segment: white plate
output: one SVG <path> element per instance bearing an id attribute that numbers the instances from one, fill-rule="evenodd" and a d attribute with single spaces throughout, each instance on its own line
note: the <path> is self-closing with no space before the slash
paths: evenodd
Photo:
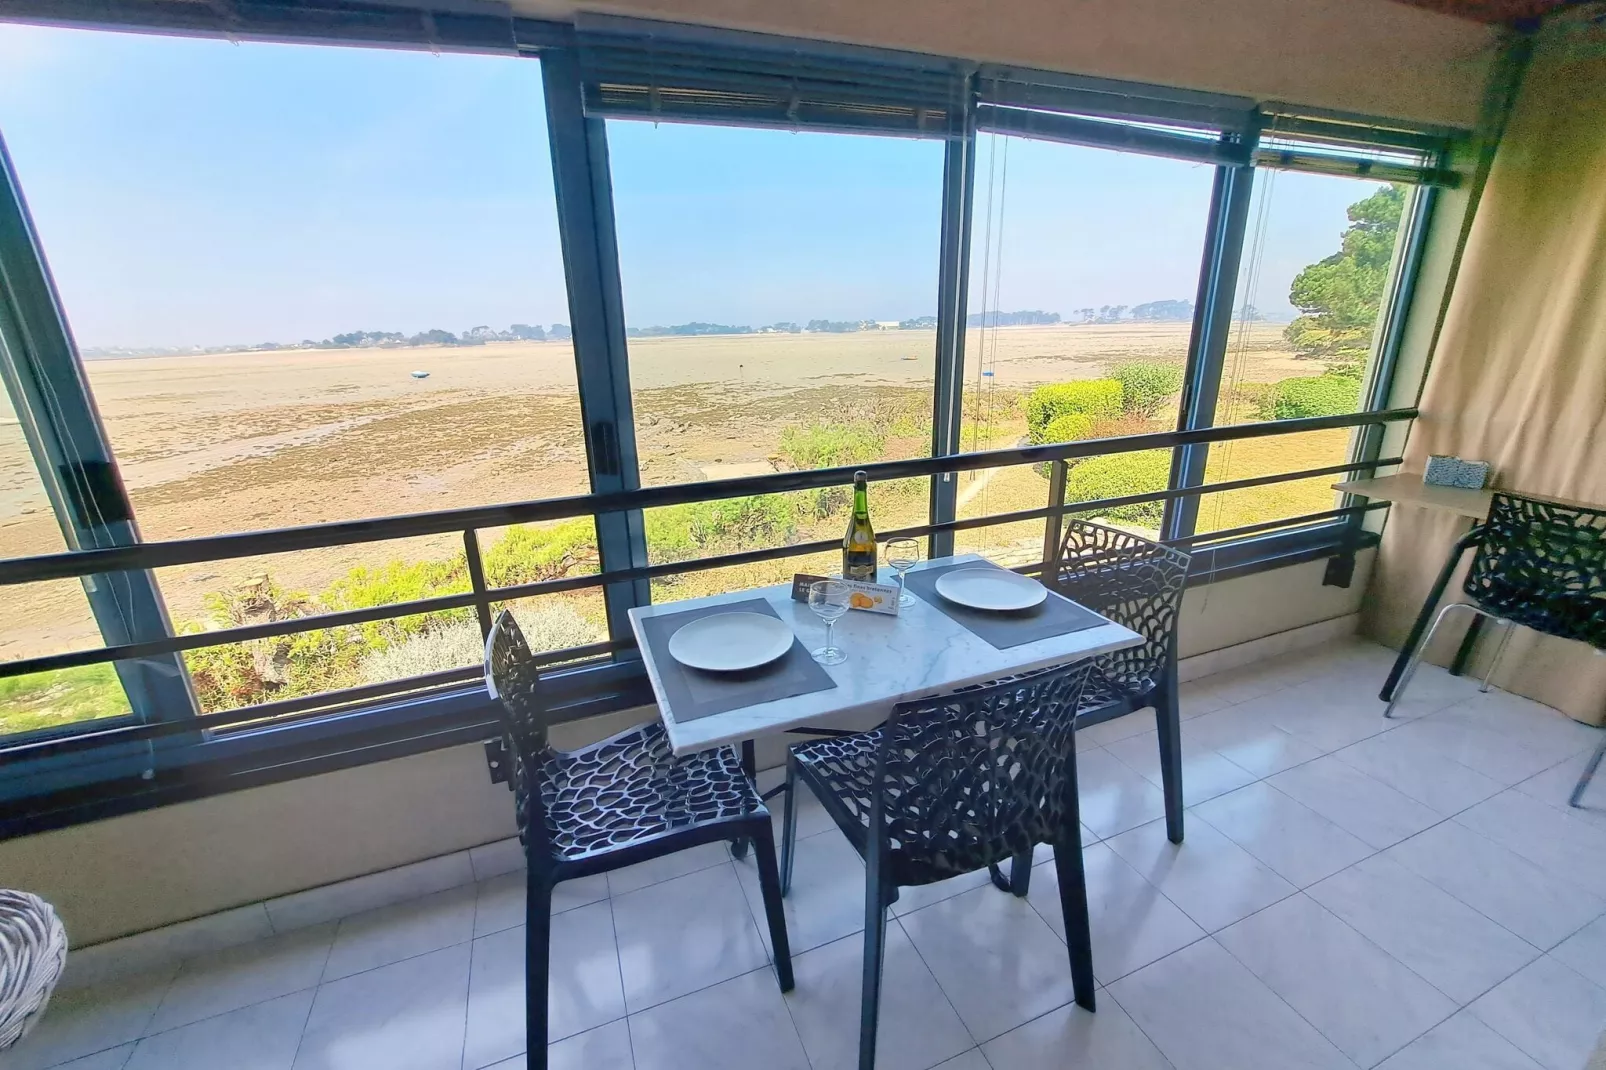
<path id="1" fill-rule="evenodd" d="M 943 597 L 958 604 L 977 609 L 993 611 L 1018 611 L 1038 605 L 1047 598 L 1047 590 L 1036 580 L 1004 569 L 988 568 L 964 568 L 946 572 L 936 580 L 935 589 Z"/>
<path id="2" fill-rule="evenodd" d="M 671 635 L 668 645 L 670 655 L 683 665 L 707 671 L 733 672 L 762 666 L 783 656 L 792 646 L 794 635 L 788 626 L 773 616 L 751 612 L 736 611 L 702 617 L 683 626 Z"/>

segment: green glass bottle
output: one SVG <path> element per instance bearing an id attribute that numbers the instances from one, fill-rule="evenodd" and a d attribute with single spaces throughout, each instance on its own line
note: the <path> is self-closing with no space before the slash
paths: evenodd
<path id="1" fill-rule="evenodd" d="M 877 548 L 875 534 L 869 518 L 866 472 L 855 472 L 853 510 L 843 543 L 843 558 L 842 575 L 844 579 L 875 583 L 877 576 Z"/>

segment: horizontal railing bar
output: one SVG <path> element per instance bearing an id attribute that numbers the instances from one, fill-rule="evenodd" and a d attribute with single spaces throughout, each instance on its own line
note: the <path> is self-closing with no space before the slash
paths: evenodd
<path id="1" fill-rule="evenodd" d="M 1269 521 L 1206 533 L 1199 533 L 1166 541 L 1169 546 L 1190 546 L 1201 541 L 1221 541 L 1291 526 L 1310 524 L 1325 520 L 1341 518 L 1387 507 L 1390 503 L 1386 501 L 1374 501 L 1367 504 L 1340 508 L 1318 513 L 1304 514 L 1294 517 Z"/>
<path id="2" fill-rule="evenodd" d="M 177 636 L 140 643 L 78 651 L 0 663 L 0 679 L 107 662 L 157 656 L 189 650 L 475 606 L 482 596 L 471 592 Z M 902 528 L 881 533 L 886 537 L 927 535 L 939 531 L 960 531 L 1157 501 L 1271 484 L 1399 463 L 1397 458 L 1363 461 L 1187 488 L 1170 489 Z M 490 601 L 505 601 L 584 589 L 620 582 L 653 579 L 830 551 L 840 545 L 840 540 L 829 539 L 577 576 L 486 590 L 483 597 Z"/>
<path id="3" fill-rule="evenodd" d="M 855 465 L 497 505 L 105 548 L 0 561 L 0 586 L 136 569 L 149 569 L 303 550 L 627 511 L 753 495 L 841 486 L 861 469 L 874 481 L 922 477 L 1007 466 L 1382 424 L 1415 418 L 1415 407 L 1372 412 L 1157 433 Z"/>

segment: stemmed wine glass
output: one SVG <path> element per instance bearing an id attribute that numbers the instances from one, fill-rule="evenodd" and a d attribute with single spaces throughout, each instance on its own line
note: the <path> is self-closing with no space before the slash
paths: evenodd
<path id="1" fill-rule="evenodd" d="M 809 608 L 826 623 L 825 646 L 810 653 L 821 665 L 835 665 L 843 663 L 847 657 L 844 651 L 834 645 L 834 623 L 849 610 L 850 590 L 846 584 L 838 580 L 827 579 L 811 583 L 808 593 Z"/>
<path id="2" fill-rule="evenodd" d="M 896 571 L 900 592 L 898 604 L 901 609 L 914 605 L 915 599 L 906 589 L 905 573 L 921 560 L 920 547 L 917 539 L 909 537 L 900 537 L 889 540 L 886 545 L 887 562 Z"/>

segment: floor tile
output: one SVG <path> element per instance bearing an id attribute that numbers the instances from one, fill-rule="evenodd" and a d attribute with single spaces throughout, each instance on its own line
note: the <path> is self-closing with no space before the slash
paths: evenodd
<path id="1" fill-rule="evenodd" d="M 1182 774 L 1184 803 L 1191 806 L 1254 782 L 1258 778 L 1216 752 L 1191 744 L 1184 735 L 1182 750 Z M 1150 731 L 1110 744 L 1105 749 L 1156 787 L 1164 789 L 1156 732 Z"/>
<path id="2" fill-rule="evenodd" d="M 457 852 L 271 899 L 263 904 L 276 932 L 284 933 L 340 919 L 349 915 L 456 887 L 473 884 L 475 878 L 468 850 Z"/>
<path id="3" fill-rule="evenodd" d="M 1384 854 L 1539 948 L 1550 949 L 1606 911 L 1606 899 L 1556 877 L 1504 847 L 1453 821 L 1442 823 L 1389 849 Z"/>
<path id="4" fill-rule="evenodd" d="M 327 923 L 186 961 L 178 973 L 150 1024 L 148 1032 L 155 1033 L 318 985 L 335 935 L 336 923 Z"/>
<path id="5" fill-rule="evenodd" d="M 1269 717 L 1276 698 L 1266 698 L 1189 720 L 1183 727 L 1184 745 L 1204 748 L 1220 754 L 1237 766 L 1260 778 L 1297 766 L 1320 756 L 1322 751 L 1276 727 Z"/>
<path id="6" fill-rule="evenodd" d="M 1449 708 L 1454 716 L 1496 731 L 1529 749 L 1550 755 L 1553 762 L 1598 745 L 1602 729 L 1579 722 L 1552 708 L 1527 698 L 1496 689 L 1486 693 L 1475 694 Z"/>
<path id="7" fill-rule="evenodd" d="M 1472 1004 L 1469 1011 L 1548 1070 L 1577 1070 L 1585 1065 L 1606 1027 L 1606 990 L 1548 956 L 1536 961 Z"/>
<path id="8" fill-rule="evenodd" d="M 768 957 L 734 869 L 728 862 L 612 899 L 612 904 L 626 1003 L 632 1013 L 767 965 Z"/>
<path id="9" fill-rule="evenodd" d="M 1108 991 L 1178 1070 L 1353 1070 L 1353 1063 L 1217 943 L 1208 937 L 1114 983 Z"/>
<path id="10" fill-rule="evenodd" d="M 1386 848 L 1443 820 L 1442 815 L 1355 769 L 1333 756 L 1327 756 L 1271 777 L 1270 784 L 1346 830 L 1374 848 Z"/>
<path id="11" fill-rule="evenodd" d="M 751 972 L 631 1016 L 629 1025 L 637 1070 L 746 1070 L 762 1066 L 766 1070 L 810 1070 L 809 1062 L 771 970 Z"/>
<path id="12" fill-rule="evenodd" d="M 1316 812 L 1262 781 L 1204 803 L 1192 809 L 1209 823 L 1297 887 L 1306 887 L 1374 853 L 1370 846 Z"/>
<path id="13" fill-rule="evenodd" d="M 1538 950 L 1390 859 L 1375 855 L 1309 888 L 1307 894 L 1458 1003 L 1471 1001 L 1536 958 Z"/>
<path id="14" fill-rule="evenodd" d="M 1320 677 L 1261 700 L 1261 704 L 1273 724 L 1324 753 L 1337 750 L 1395 727 L 1395 723 L 1383 717 L 1384 706 L 1371 691 L 1351 686 L 1335 686 L 1332 677 Z"/>
<path id="15" fill-rule="evenodd" d="M 458 1070 L 462 1060 L 469 973 L 470 945 L 464 943 L 326 984 L 318 989 L 294 1064 L 295 1070 L 437 1070 Z"/>
<path id="16" fill-rule="evenodd" d="M 835 830 L 797 841 L 791 888 L 783 901 L 789 942 L 794 955 L 862 930 L 864 920 L 865 882 L 863 865 L 855 848 Z M 766 953 L 771 951 L 758 869 L 751 853 L 735 866 Z"/>
<path id="17" fill-rule="evenodd" d="M 1077 738 L 1099 746 L 1105 746 L 1134 736 L 1155 732 L 1155 713 L 1151 710 L 1140 710 L 1086 727 L 1077 726 Z"/>
<path id="18" fill-rule="evenodd" d="M 1087 885 L 1095 977 L 1106 984 L 1202 938 L 1206 933 L 1181 910 L 1104 843 L 1084 849 L 1084 870 Z M 1065 935 L 1055 866 L 1043 864 L 1034 871 L 1028 900 L 1059 937 Z"/>
<path id="19" fill-rule="evenodd" d="M 1592 889 L 1606 889 L 1606 828 L 1540 802 L 1521 792 L 1507 791 L 1458 815 L 1458 822 L 1499 843 L 1563 880 Z"/>
<path id="20" fill-rule="evenodd" d="M 899 889 L 899 899 L 891 906 L 891 913 L 895 916 L 901 916 L 972 889 L 990 883 L 990 876 L 986 868 L 933 884 L 907 887 Z"/>
<path id="21" fill-rule="evenodd" d="M 1602 987 L 1606 987 L 1606 915 L 1603 915 L 1563 942 L 1552 951 L 1552 956 Z"/>
<path id="22" fill-rule="evenodd" d="M 1211 696 L 1228 706 L 1246 702 L 1283 689 L 1287 683 L 1264 672 L 1261 662 L 1222 671 L 1190 682 L 1197 691 Z"/>
<path id="23" fill-rule="evenodd" d="M 515 836 L 470 848 L 469 853 L 471 867 L 475 881 L 482 882 L 500 875 L 524 869 L 526 860 L 523 846 L 518 837 Z"/>
<path id="24" fill-rule="evenodd" d="M 1505 788 L 1542 771 L 1565 756 L 1531 748 L 1512 738 L 1488 727 L 1479 719 L 1468 715 L 1463 707 L 1455 706 L 1441 711 L 1408 725 L 1401 726 L 1398 731 L 1424 751 L 1434 752 L 1482 775 Z"/>
<path id="25" fill-rule="evenodd" d="M 624 1016 L 625 1011 L 610 906 L 605 902 L 572 910 L 552 919 L 548 989 L 548 1042 L 554 1042 Z M 521 927 L 474 940 L 469 986 L 465 1060 L 466 1070 L 474 1070 L 525 1050 L 525 930 Z"/>
<path id="26" fill-rule="evenodd" d="M 1469 1011 L 1463 1010 L 1428 1032 L 1382 1063 L 1377 1070 L 1539 1070 L 1539 1065 L 1481 1022 Z"/>
<path id="27" fill-rule="evenodd" d="M 480 882 L 475 907 L 473 935 L 477 937 L 524 924 L 526 913 L 526 873 L 520 870 Z M 608 898 L 607 874 L 598 874 L 580 879 L 561 882 L 554 889 L 551 912 L 554 916 L 569 910 Z"/>
<path id="28" fill-rule="evenodd" d="M 925 1070 L 972 1048 L 975 1043 L 897 920 L 888 921 L 883 967 L 876 1066 L 880 1070 Z M 853 1070 L 857 1067 L 858 1037 L 863 959 L 862 932 L 821 947 L 795 958 L 796 986 L 785 998 L 813 1070 Z"/>
<path id="29" fill-rule="evenodd" d="M 980 1049 L 971 1049 L 971 1050 L 941 1064 L 932 1070 L 992 1070 L 991 1066 L 981 1053 Z"/>
<path id="30" fill-rule="evenodd" d="M 469 940 L 474 927 L 476 887 L 469 885 L 345 918 L 340 923 L 323 972 L 323 980 L 329 981 Z"/>
<path id="31" fill-rule="evenodd" d="M 143 1037 L 177 969 L 173 966 L 155 971 L 77 989 L 59 990 L 53 995 L 46 1014 L 22 1041 L 5 1053 L 4 1070 L 35 1070 L 104 1051 Z"/>
<path id="32" fill-rule="evenodd" d="M 992 887 L 981 887 L 917 911 L 898 919 L 973 1037 L 980 1041 L 991 1039 L 1074 998 L 1067 949 L 1028 902 Z"/>
<path id="33" fill-rule="evenodd" d="M 1306 895 L 1300 894 L 1281 901 L 1217 934 L 1217 941 L 1358 1065 L 1369 1068 L 1457 1010 L 1454 1002 Z"/>
<path id="34" fill-rule="evenodd" d="M 1571 806 L 1569 799 L 1593 751 L 1583 751 L 1515 785 L 1516 790 L 1564 812 L 1577 819 L 1606 828 L 1606 764 L 1587 787 L 1578 807 Z"/>
<path id="35" fill-rule="evenodd" d="M 705 844 L 609 872 L 607 876 L 610 894 L 617 896 L 680 876 L 710 868 L 730 860 L 729 846 L 725 841 Z"/>
<path id="36" fill-rule="evenodd" d="M 1415 735 L 1425 723 L 1416 722 L 1336 751 L 1333 756 L 1443 815 L 1451 815 L 1494 795 L 1508 785 L 1485 776 L 1447 756 L 1432 740 Z"/>
<path id="37" fill-rule="evenodd" d="M 986 1044 L 983 1051 L 991 1065 L 1017 1070 L 1064 1070 L 1068 1068 L 1106 1068 L 1124 1070 L 1170 1070 L 1171 1065 L 1113 998 L 1101 992 L 1096 1012 L 1091 1013 L 1074 1004 L 1061 1007 L 1021 1026 Z"/>
<path id="38" fill-rule="evenodd" d="M 131 1042 L 119 1046 L 53 1066 L 50 1070 L 123 1070 L 136 1045 Z M 10 1062 L 4 1066 L 10 1067 Z"/>
<path id="39" fill-rule="evenodd" d="M 810 837 L 835 828 L 835 823 L 806 784 L 798 782 L 796 786 L 797 794 L 795 818 L 796 834 L 799 839 Z M 765 803 L 771 814 L 777 852 L 779 852 L 783 833 L 785 795 L 781 794 Z M 761 771 L 756 779 L 761 790 L 767 791 L 784 782 L 784 768 Z"/>
<path id="40" fill-rule="evenodd" d="M 623 1018 L 550 1045 L 548 1055 L 548 1070 L 633 1070 L 634 1066 L 628 1023 Z M 521 1054 L 489 1069 L 492 1070 L 525 1070 L 527 1064 L 525 1056 Z"/>
<path id="41" fill-rule="evenodd" d="M 1078 780 L 1081 821 L 1102 838 L 1113 835 L 1162 816 L 1164 812 L 1164 797 L 1162 792 L 1111 754 L 1101 748 L 1078 755 Z"/>
<path id="42" fill-rule="evenodd" d="M 314 989 L 307 989 L 142 1039 L 125 1066 L 125 1070 L 215 1070 L 224 1066 L 230 1070 L 291 1070 L 314 997 Z"/>
<path id="43" fill-rule="evenodd" d="M 1106 841 L 1107 845 L 1208 933 L 1227 926 L 1295 892 L 1296 888 L 1201 818 L 1188 822 L 1185 842 L 1173 845 L 1166 837 L 1164 821 L 1154 822 Z"/>
<path id="44" fill-rule="evenodd" d="M 1179 687 L 1179 715 L 1181 719 L 1189 719 L 1225 708 L 1232 704 L 1215 689 L 1211 687 L 1209 676 L 1194 680 L 1182 682 Z"/>

